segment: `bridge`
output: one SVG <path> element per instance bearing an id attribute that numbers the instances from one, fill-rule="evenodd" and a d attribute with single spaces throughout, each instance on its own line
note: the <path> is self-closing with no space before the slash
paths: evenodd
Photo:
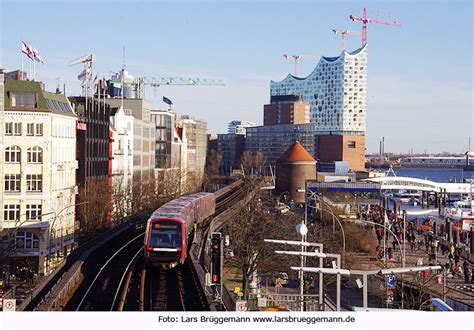
<path id="1" fill-rule="evenodd" d="M 396 177 L 384 177 L 364 179 L 365 182 L 381 183 L 381 190 L 410 190 L 425 191 L 439 193 L 443 191 L 450 194 L 468 194 L 472 192 L 470 183 L 441 183 L 428 180 L 406 177 L 394 176 Z"/>

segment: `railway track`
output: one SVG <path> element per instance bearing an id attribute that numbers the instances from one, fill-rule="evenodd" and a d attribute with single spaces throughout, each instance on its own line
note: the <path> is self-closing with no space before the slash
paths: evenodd
<path id="1" fill-rule="evenodd" d="M 127 243 L 117 247 L 115 253 L 96 263 L 96 265 L 101 265 L 99 269 L 91 269 L 86 272 L 84 281 L 73 296 L 65 308 L 65 310 L 80 311 L 107 311 L 114 310 L 119 297 L 118 293 L 122 283 L 133 261 L 138 258 L 143 247 L 143 237 L 144 233 L 130 237 Z"/>
<path id="2" fill-rule="evenodd" d="M 99 254 L 92 267 L 85 272 L 85 279 L 67 305 L 65 310 L 74 311 L 109 311 L 113 310 L 126 311 L 204 311 L 211 310 L 193 264 L 188 258 L 182 266 L 168 270 L 148 267 L 144 263 L 142 251 L 143 247 L 143 232 L 132 237 L 128 237 L 125 244 L 118 242 L 106 247 L 110 253 Z M 220 214 L 241 198 L 243 194 L 241 187 L 243 181 L 237 181 L 223 188 L 216 192 L 216 215 Z M 202 225 L 209 226 L 210 220 Z"/>

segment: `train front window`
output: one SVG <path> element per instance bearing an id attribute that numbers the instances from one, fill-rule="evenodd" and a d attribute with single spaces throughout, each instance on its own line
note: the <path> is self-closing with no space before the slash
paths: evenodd
<path id="1" fill-rule="evenodd" d="M 173 221 L 167 221 L 165 220 L 152 223 L 152 227 L 150 237 L 149 244 L 148 244 L 150 248 L 172 248 L 181 247 L 182 242 L 181 229 L 181 224 Z"/>

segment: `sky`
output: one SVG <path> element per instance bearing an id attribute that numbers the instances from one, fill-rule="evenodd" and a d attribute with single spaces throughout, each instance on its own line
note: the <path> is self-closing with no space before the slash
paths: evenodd
<path id="1" fill-rule="evenodd" d="M 294 70 L 294 63 L 283 58 L 283 54 L 338 56 L 341 52 L 341 37 L 333 34 L 332 29 L 361 30 L 361 22 L 351 22 L 348 15 L 361 16 L 367 6 L 368 17 L 398 21 L 402 27 L 368 24 L 368 93 L 366 143 L 366 153 L 378 152 L 379 142 L 385 136 L 385 152 L 466 152 L 470 136 L 474 150 L 473 81 L 473 6 L 471 1 L 224 1 L 83 1 L 14 1 L 0 0 L 1 22 L 0 66 L 8 71 L 22 68 L 20 44 L 23 40 L 34 46 L 41 54 L 46 64 L 36 64 L 36 79 L 44 82 L 47 90 L 54 91 L 59 77 L 61 89 L 65 83 L 67 95 L 77 95 L 81 92 L 78 76 L 83 66 L 68 66 L 69 61 L 91 53 L 95 54 L 94 72 L 107 77 L 121 69 L 124 62 L 127 70 L 134 76 L 157 77 L 178 76 L 223 79 L 226 86 L 169 86 L 146 89 L 146 98 L 157 108 L 166 108 L 161 98 L 165 96 L 173 101 L 174 111 L 207 121 L 209 133 L 226 133 L 228 121 L 247 120 L 263 124 L 263 105 L 269 103 L 269 80 L 281 80 Z M 308 76 L 316 65 L 318 60 L 307 60 L 300 63 L 299 76 Z M 351 51 L 361 47 L 361 37 L 351 35 L 347 40 L 347 49 Z"/>

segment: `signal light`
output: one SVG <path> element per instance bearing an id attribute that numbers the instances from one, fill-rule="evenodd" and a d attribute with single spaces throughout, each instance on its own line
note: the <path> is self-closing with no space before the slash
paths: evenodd
<path id="1" fill-rule="evenodd" d="M 211 234 L 211 249 L 210 253 L 211 259 L 211 280 L 212 284 L 220 284 L 221 282 L 221 240 L 222 236 L 220 232 L 215 232 Z"/>

